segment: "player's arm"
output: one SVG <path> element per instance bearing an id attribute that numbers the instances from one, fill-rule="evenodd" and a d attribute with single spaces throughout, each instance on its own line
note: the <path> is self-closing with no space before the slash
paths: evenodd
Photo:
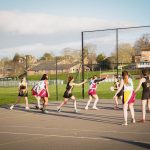
<path id="1" fill-rule="evenodd" d="M 48 86 L 48 80 L 46 80 L 46 90 L 48 94 L 48 98 L 49 97 L 49 93 Z"/>
<path id="2" fill-rule="evenodd" d="M 104 78 L 99 78 L 93 81 L 96 82 L 94 83 L 100 82 L 106 79 L 107 77 L 107 76 Z"/>
<path id="3" fill-rule="evenodd" d="M 120 86 L 117 91 L 114 97 L 114 99 L 121 90 L 122 90 L 124 83 L 123 79 L 122 78 L 120 85 Z"/>
<path id="4" fill-rule="evenodd" d="M 137 87 L 135 91 L 135 93 L 139 90 L 141 86 L 144 81 L 144 78 L 141 78 Z"/>
<path id="5" fill-rule="evenodd" d="M 87 82 L 87 80 L 84 81 L 80 83 L 70 83 L 71 86 L 80 86 Z"/>

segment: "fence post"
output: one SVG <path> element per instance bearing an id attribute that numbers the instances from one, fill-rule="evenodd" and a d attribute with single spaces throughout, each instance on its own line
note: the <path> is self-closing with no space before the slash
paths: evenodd
<path id="1" fill-rule="evenodd" d="M 118 58 L 118 28 L 116 28 L 116 52 L 117 64 L 117 79 L 118 77 L 118 61 L 119 63 Z"/>
<path id="2" fill-rule="evenodd" d="M 56 58 L 56 99 L 58 102 L 58 77 L 57 74 L 58 76 L 57 67 L 58 67 L 57 64 L 57 56 Z"/>
<path id="3" fill-rule="evenodd" d="M 81 32 L 82 44 L 82 81 L 84 81 L 84 43 L 83 40 L 84 42 L 83 37 L 84 39 L 83 34 L 84 32 Z M 82 96 L 84 100 L 84 84 L 82 84 Z"/>

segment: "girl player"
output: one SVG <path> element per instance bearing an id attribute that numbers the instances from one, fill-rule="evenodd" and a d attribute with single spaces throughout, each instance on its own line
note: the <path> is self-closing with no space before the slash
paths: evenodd
<path id="1" fill-rule="evenodd" d="M 148 110 L 150 113 L 150 78 L 148 74 L 148 70 L 147 69 L 143 69 L 142 71 L 143 77 L 140 79 L 139 84 L 136 90 L 134 91 L 136 92 L 140 89 L 141 85 L 143 89 L 142 94 L 142 98 L 141 96 L 142 103 L 141 101 L 142 105 L 142 119 L 138 122 L 140 122 L 144 123 L 145 121 L 146 109 L 146 105 L 148 102 Z"/>
<path id="2" fill-rule="evenodd" d="M 80 84 L 74 83 L 74 79 L 73 76 L 69 76 L 68 78 L 68 82 L 66 88 L 66 92 L 65 90 L 64 94 L 63 98 L 64 96 L 64 101 L 57 107 L 57 111 L 60 112 L 61 111 L 61 107 L 68 102 L 69 99 L 72 99 L 74 102 L 74 106 L 75 112 L 78 112 L 76 104 L 76 99 L 74 95 L 72 93 L 73 88 L 76 86 L 80 86 L 86 82 L 86 81 L 79 83 Z"/>
<path id="3" fill-rule="evenodd" d="M 130 121 L 133 123 L 135 123 L 134 110 L 133 103 L 134 105 L 135 99 L 135 95 L 133 87 L 133 82 L 131 78 L 129 76 L 127 71 L 123 71 L 122 74 L 123 79 L 121 79 L 121 83 L 120 86 L 115 95 L 114 98 L 115 99 L 117 95 L 122 89 L 123 87 L 123 100 L 122 98 L 123 106 L 124 122 L 122 125 L 128 125 L 127 122 L 127 118 L 128 112 L 127 114 L 128 105 L 131 113 L 132 120 Z"/>
<path id="4" fill-rule="evenodd" d="M 15 105 L 19 103 L 21 99 L 21 97 L 24 97 L 26 104 L 26 105 L 25 109 L 28 110 L 29 110 L 28 101 L 28 92 L 27 83 L 25 78 L 22 78 L 20 82 L 19 81 L 18 92 L 18 99 L 15 104 L 11 105 L 10 109 L 12 110 L 13 109 Z"/>
<path id="5" fill-rule="evenodd" d="M 48 99 L 49 95 L 48 84 L 48 75 L 47 74 L 43 74 L 42 78 L 41 79 L 38 83 L 37 86 L 35 86 L 32 90 L 32 95 L 36 96 L 38 99 L 38 100 L 42 99 L 43 101 L 43 108 L 41 108 L 42 112 L 44 113 L 48 113 L 47 109 L 46 111 L 46 107 L 48 104 Z"/>
<path id="6" fill-rule="evenodd" d="M 89 105 L 90 105 L 91 102 L 94 97 L 95 101 L 93 106 L 93 109 L 97 110 L 98 108 L 96 106 L 99 99 L 97 94 L 96 91 L 97 87 L 97 83 L 106 79 L 107 77 L 106 78 L 98 79 L 96 75 L 95 75 L 91 78 L 89 90 L 88 91 L 89 99 L 85 108 L 87 110 Z"/>
<path id="7" fill-rule="evenodd" d="M 114 109 L 116 110 L 120 109 L 119 108 L 118 98 L 120 98 L 122 99 L 123 91 L 123 87 L 121 90 L 116 96 L 114 100 L 115 100 L 115 105 Z M 114 86 L 114 90 L 118 90 L 120 85 L 120 82 L 118 78 L 115 78 Z"/>

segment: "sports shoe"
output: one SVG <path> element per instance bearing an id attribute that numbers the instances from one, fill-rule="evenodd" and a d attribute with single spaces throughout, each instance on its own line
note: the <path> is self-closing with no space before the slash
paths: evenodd
<path id="1" fill-rule="evenodd" d="M 14 107 L 14 105 L 11 105 L 10 109 L 11 111 Z"/>
<path id="2" fill-rule="evenodd" d="M 79 109 L 75 109 L 75 113 L 78 113 L 80 110 Z"/>
<path id="3" fill-rule="evenodd" d="M 122 125 L 123 126 L 127 126 L 128 125 L 125 121 Z"/>
<path id="4" fill-rule="evenodd" d="M 120 107 L 116 106 L 115 105 L 114 110 L 119 110 L 119 108 Z"/>
<path id="5" fill-rule="evenodd" d="M 135 119 L 131 119 L 131 123 L 135 123 L 136 122 Z"/>
<path id="6" fill-rule="evenodd" d="M 37 106 L 36 104 L 35 108 L 39 110 L 43 107 L 40 106 Z"/>
<path id="7" fill-rule="evenodd" d="M 141 123 L 145 123 L 145 120 L 142 119 L 137 122 Z"/>
<path id="8" fill-rule="evenodd" d="M 85 110 L 88 110 L 88 107 L 85 107 Z"/>
<path id="9" fill-rule="evenodd" d="M 25 107 L 25 110 L 30 110 L 30 108 L 29 107 Z"/>
<path id="10" fill-rule="evenodd" d="M 98 108 L 94 106 L 93 108 L 94 110 L 98 110 Z"/>
<path id="11" fill-rule="evenodd" d="M 44 110 L 43 113 L 47 113 L 46 114 L 50 112 L 46 110 Z"/>
<path id="12" fill-rule="evenodd" d="M 61 112 L 61 109 L 59 108 L 58 107 L 57 112 Z"/>

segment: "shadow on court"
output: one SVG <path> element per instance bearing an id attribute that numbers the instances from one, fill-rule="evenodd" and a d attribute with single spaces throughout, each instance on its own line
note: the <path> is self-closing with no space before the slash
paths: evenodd
<path id="1" fill-rule="evenodd" d="M 25 110 L 23 106 L 19 105 L 16 105 L 13 110 L 10 110 L 10 111 L 16 110 L 24 112 L 26 112 L 34 114 L 34 113 L 40 115 L 50 115 L 54 116 L 70 118 L 77 119 L 85 120 L 90 121 L 106 123 L 119 125 L 122 123 L 122 117 L 116 117 L 115 115 L 113 116 L 111 115 L 107 116 L 109 115 L 99 114 L 100 115 L 89 113 L 81 113 L 81 111 L 80 111 L 77 113 L 75 113 L 75 112 L 71 110 L 72 111 L 66 111 L 62 110 L 61 112 L 57 112 L 57 110 L 51 109 L 47 109 L 48 111 L 48 113 L 44 113 L 40 110 L 38 110 L 34 107 L 30 107 L 30 110 Z M 9 110 L 10 107 L 10 105 L 4 105 L 0 107 L 3 108 L 4 108 Z M 94 110 L 95 112 L 100 110 Z M 85 110 L 84 110 L 84 111 L 88 112 Z M 71 108 L 73 109 L 72 106 Z"/>
<path id="2" fill-rule="evenodd" d="M 104 137 L 106 136 L 102 137 L 102 138 L 109 139 L 115 141 L 119 141 L 120 142 L 129 144 L 134 145 L 137 147 L 146 148 L 146 149 L 150 149 L 150 144 L 148 143 L 146 143 L 138 141 L 127 140 L 119 138 L 109 137 Z"/>
<path id="3" fill-rule="evenodd" d="M 93 104 L 90 105 L 89 110 L 84 110 L 87 101 L 78 101 L 77 105 L 80 110 L 77 114 L 74 111 L 73 104 L 72 100 L 62 107 L 61 112 L 57 112 L 57 106 L 62 102 L 49 102 L 49 105 L 47 107 L 48 113 L 42 113 L 42 111 L 35 108 L 35 104 L 30 104 L 30 110 L 25 110 L 24 104 L 19 104 L 12 110 L 9 109 L 11 105 L 1 105 L 0 108 L 0 149 L 5 150 L 9 149 L 14 150 L 27 150 L 25 149 L 39 150 L 43 149 L 48 150 L 50 149 L 55 150 L 88 150 L 113 149 L 118 150 L 123 149 L 134 150 L 132 149 L 140 150 L 149 149 L 150 145 L 150 121 L 146 121 L 145 123 L 139 123 L 131 124 L 130 121 L 131 117 L 129 112 L 128 121 L 129 126 L 121 126 L 123 119 L 123 114 L 122 107 L 118 110 L 113 110 L 114 102 L 110 100 L 102 100 L 98 105 L 99 110 L 95 110 L 91 109 Z M 135 104 L 135 116 L 137 120 L 141 118 L 140 105 L 140 101 Z M 150 113 L 146 114 L 147 120 L 150 116 Z"/>

